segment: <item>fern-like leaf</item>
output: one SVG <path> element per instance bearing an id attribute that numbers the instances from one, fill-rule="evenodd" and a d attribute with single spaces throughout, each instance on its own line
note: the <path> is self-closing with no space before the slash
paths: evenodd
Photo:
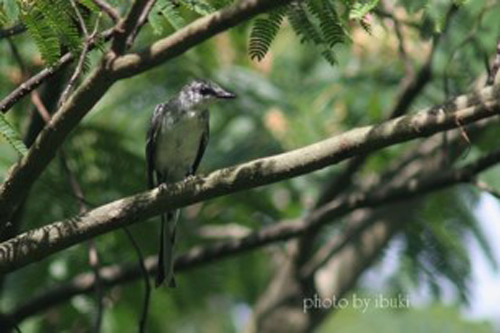
<path id="1" fill-rule="evenodd" d="M 149 24 L 152 29 L 154 34 L 158 35 L 162 34 L 164 29 L 162 21 L 163 19 L 159 11 L 155 8 L 152 9 L 148 16 L 148 20 Z"/>
<path id="2" fill-rule="evenodd" d="M 311 42 L 317 45 L 321 50 L 321 54 L 327 62 L 329 62 L 332 66 L 337 63 L 335 55 L 331 48 L 328 41 L 323 37 L 325 28 L 321 26 L 321 17 L 323 17 L 322 10 L 317 8 L 316 4 L 308 3 L 304 6 L 298 2 L 293 2 L 288 7 L 287 15 L 292 27 L 301 40 L 302 43 L 307 42 Z M 313 20 L 320 20 L 319 27 Z M 327 24 L 335 24 L 335 21 L 328 21 Z M 331 38 L 331 34 L 327 31 L 329 38 Z M 334 41 L 331 39 L 330 43 Z"/>
<path id="3" fill-rule="evenodd" d="M 14 24 L 18 21 L 19 15 L 19 8 L 16 2 L 17 1 L 8 0 L 6 1 L 0 1 L 0 24 L 3 25 L 10 25 Z"/>
<path id="4" fill-rule="evenodd" d="M 320 27 L 323 34 L 326 42 L 330 48 L 337 44 L 344 43 L 345 39 L 346 33 L 343 28 L 339 17 L 337 13 L 336 9 L 330 1 L 326 0 L 322 0 L 322 10 L 319 12 L 318 17 L 320 21 Z"/>
<path id="5" fill-rule="evenodd" d="M 167 0 L 165 1 L 158 1 L 163 4 L 160 9 L 160 11 L 165 17 L 171 25 L 176 30 L 180 29 L 186 25 L 186 23 L 184 19 L 181 15 L 178 8 L 177 7 L 172 1 Z"/>
<path id="6" fill-rule="evenodd" d="M 27 28 L 28 33 L 32 37 L 40 52 L 43 59 L 50 65 L 56 62 L 61 53 L 59 41 L 56 34 L 52 30 L 50 26 L 44 18 L 41 12 L 37 8 L 33 8 L 22 13 L 21 17 Z"/>
<path id="7" fill-rule="evenodd" d="M 212 13 L 216 10 L 210 4 L 202 0 L 181 0 L 181 3 L 185 5 L 187 8 L 200 15 L 204 16 Z"/>
<path id="8" fill-rule="evenodd" d="M 19 134 L 17 132 L 10 124 L 7 120 L 4 114 L 0 112 L 0 133 L 19 154 L 23 156 L 27 154 L 28 149 L 20 138 Z"/>
<path id="9" fill-rule="evenodd" d="M 1 5 L 0 8 L 0 27 L 4 27 L 4 26 L 8 25 L 9 21 L 10 21 L 9 18 L 5 12 L 5 11 Z"/>
<path id="10" fill-rule="evenodd" d="M 295 33 L 299 36 L 301 43 L 310 41 L 318 45 L 324 43 L 321 33 L 317 30 L 316 26 L 310 20 L 306 11 L 301 2 L 292 2 L 288 7 L 287 16 Z"/>
<path id="11" fill-rule="evenodd" d="M 45 62 L 51 65 L 60 57 L 62 47 L 65 46 L 75 54 L 81 52 L 82 42 L 75 11 L 69 0 L 39 0 L 31 2 L 18 2 L 21 10 L 21 19 L 26 26 L 29 34 L 34 40 Z"/>
<path id="12" fill-rule="evenodd" d="M 263 59 L 267 53 L 272 42 L 275 38 L 280 28 L 285 16 L 285 9 L 279 8 L 269 13 L 266 18 L 255 19 L 250 36 L 249 47 L 249 54 L 251 59 L 256 59 L 259 61 Z"/>
<path id="13" fill-rule="evenodd" d="M 98 13 L 100 12 L 100 8 L 93 2 L 95 1 L 89 0 L 79 0 L 79 4 L 83 5 L 83 6 L 89 10 L 94 13 Z"/>
<path id="14" fill-rule="evenodd" d="M 164 18 L 174 29 L 178 30 L 187 24 L 184 19 L 179 12 L 178 5 L 174 4 L 171 0 L 158 0 L 155 5 L 148 17 L 150 23 L 153 30 L 155 34 L 162 34 L 164 30 Z"/>
<path id="15" fill-rule="evenodd" d="M 361 2 L 359 1 L 354 3 L 350 9 L 349 17 L 352 19 L 357 20 L 363 19 L 367 14 L 377 6 L 380 0 L 367 0 L 369 1 Z"/>
<path id="16" fill-rule="evenodd" d="M 76 53 L 80 51 L 81 47 L 81 40 L 78 29 L 75 24 L 73 9 L 69 1 L 63 0 L 41 0 L 38 7 L 43 14 L 44 17 L 54 33 L 56 33 L 61 43 L 69 47 L 70 50 Z"/>

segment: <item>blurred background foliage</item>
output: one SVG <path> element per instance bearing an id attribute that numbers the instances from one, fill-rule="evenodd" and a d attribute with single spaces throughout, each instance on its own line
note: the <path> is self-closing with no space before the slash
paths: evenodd
<path id="1" fill-rule="evenodd" d="M 435 33 L 441 31 L 451 1 L 386 1 L 389 12 L 380 9 L 364 17 L 371 29 L 371 35 L 358 24 L 349 28 L 348 43 L 334 48 L 338 64 L 334 67 L 322 56 L 321 50 L 300 42 L 286 20 L 266 55 L 260 62 L 250 59 L 247 46 L 253 22 L 247 22 L 196 47 L 179 57 L 144 74 L 116 83 L 63 145 L 69 167 L 76 175 L 90 208 L 146 189 L 144 145 L 146 127 L 155 105 L 166 100 L 192 77 L 210 78 L 237 93 L 238 99 L 211 109 L 211 139 L 199 173 L 206 173 L 219 168 L 294 149 L 359 126 L 380 122 L 386 118 L 398 95 L 408 65 L 401 56 L 393 22 L 387 15 L 395 15 L 400 19 L 409 65 L 415 71 L 425 62 Z M 383 294 L 414 293 L 425 284 L 434 296 L 418 306 L 396 311 L 372 311 L 365 315 L 353 309 L 340 310 L 320 327 L 319 332 L 338 330 L 356 332 L 393 327 L 394 333 L 414 327 L 417 332 L 489 332 L 493 327 L 487 323 L 472 323 L 461 317 L 458 305 L 468 301 L 471 265 L 469 238 L 476 239 L 495 268 L 494 256 L 473 212 L 479 193 L 464 186 L 428 195 L 419 216 L 407 216 L 412 222 L 389 245 L 399 244 L 393 272 L 385 277 Z M 253 306 L 265 288 L 277 263 L 269 259 L 269 249 L 264 248 L 188 271 L 178 276 L 178 289 L 153 291 L 148 326 L 148 332 L 180 331 L 185 332 L 237 332 L 244 328 Z M 341 165 L 309 175 L 270 186 L 201 203 L 184 209 L 179 225 L 178 254 L 195 245 L 213 242 L 218 226 L 236 225 L 241 230 L 254 230 L 286 219 L 304 216 L 311 207 L 327 179 L 342 169 Z M 465 2 L 454 16 L 436 51 L 433 65 L 434 77 L 412 105 L 413 110 L 443 102 L 447 97 L 469 91 L 477 79 L 485 73 L 484 59 L 493 56 L 500 25 L 500 6 L 496 1 L 476 0 Z M 47 288 L 88 270 L 87 244 L 80 244 L 20 270 L 8 277 L 2 291 L 2 309 L 12 309 Z M 56 158 L 31 191 L 25 207 L 22 229 L 28 230 L 78 214 L 78 205 L 60 161 Z M 94 295 L 75 296 L 70 302 L 23 322 L 22 332 L 65 331 L 70 332 L 88 331 L 95 313 Z M 137 281 L 106 290 L 103 330 L 107 332 L 134 332 L 137 324 L 143 292 L 143 281 Z M 39 52 L 29 34 L 21 34 L 0 42 L 0 95 L 5 96 L 26 78 L 8 44 L 13 42 L 22 56 L 27 72 L 33 74 L 44 66 Z M 124 232 L 116 231 L 95 239 L 102 265 L 134 262 L 137 256 Z M 372 156 L 356 178 L 359 182 L 383 170 L 403 153 L 416 147 L 417 141 L 385 149 Z M 145 256 L 155 254 L 157 249 L 157 218 L 130 227 Z M 28 97 L 10 111 L 6 118 L 21 133 L 26 133 L 32 108 Z M 135 46 L 139 49 L 176 29 L 166 21 L 145 26 Z M 16 151 L 2 138 L 0 142 L 0 179 L 4 177 L 18 157 Z M 465 162 L 496 145 L 498 136 L 486 133 L 474 144 Z M 445 284 L 453 286 L 454 306 L 439 305 L 441 290 Z M 184 9 L 180 14 L 184 22 L 189 22 L 201 13 Z M 360 287 L 369 295 L 382 292 L 365 281 Z M 499 188 L 497 167 L 486 178 Z M 100 51 L 90 54 L 89 66 L 99 60 Z M 120 8 L 127 8 L 129 1 L 109 1 Z M 323 239 L 338 232 L 338 228 L 329 228 Z M 220 3 L 210 2 L 214 8 L 220 8 Z M 376 265 L 384 261 L 383 255 Z"/>

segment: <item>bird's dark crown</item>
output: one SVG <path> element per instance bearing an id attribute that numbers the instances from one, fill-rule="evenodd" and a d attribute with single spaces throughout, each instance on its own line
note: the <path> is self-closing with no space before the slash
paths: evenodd
<path id="1" fill-rule="evenodd" d="M 207 80 L 195 79 L 183 87 L 181 93 L 184 93 L 191 98 L 193 98 L 197 95 L 203 98 L 234 98 L 235 96 L 234 94 L 224 89 L 217 84 L 213 82 Z"/>

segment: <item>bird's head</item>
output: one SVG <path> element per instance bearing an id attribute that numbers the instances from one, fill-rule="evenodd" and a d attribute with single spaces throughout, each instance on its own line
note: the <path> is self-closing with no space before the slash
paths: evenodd
<path id="1" fill-rule="evenodd" d="M 182 88 L 179 95 L 179 99 L 183 106 L 188 109 L 203 109 L 215 101 L 222 99 L 231 99 L 236 97 L 236 95 L 224 89 L 214 82 L 203 80 L 193 80 Z"/>

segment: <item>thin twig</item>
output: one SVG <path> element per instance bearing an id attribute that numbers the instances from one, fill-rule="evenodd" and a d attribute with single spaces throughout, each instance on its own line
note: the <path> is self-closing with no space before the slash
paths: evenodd
<path id="1" fill-rule="evenodd" d="M 499 38 L 497 44 L 496 49 L 496 55 L 493 63 L 489 72 L 488 73 L 488 77 L 486 82 L 486 86 L 494 85 L 495 79 L 500 68 L 500 40 Z"/>
<path id="2" fill-rule="evenodd" d="M 147 3 L 142 12 L 134 29 L 131 33 L 127 40 L 127 48 L 131 48 L 133 43 L 135 39 L 139 33 L 142 27 L 146 22 L 149 14 L 156 2 L 156 0 L 152 0 Z"/>
<path id="3" fill-rule="evenodd" d="M 55 64 L 50 67 L 45 68 L 25 81 L 15 89 L 0 102 L 0 112 L 5 113 L 20 100 L 54 75 L 74 59 L 74 55 L 70 52 L 68 52 L 59 59 Z M 108 29 L 101 35 L 105 41 L 109 41 L 113 33 L 113 29 Z M 88 50 L 92 50 L 95 46 L 96 38 L 93 39 Z"/>
<path id="4" fill-rule="evenodd" d="M 44 105 L 42 101 L 40 96 L 36 90 L 31 91 L 31 100 L 37 111 L 40 115 L 43 120 L 47 123 L 51 119 L 50 113 Z M 27 67 L 24 62 L 14 42 L 9 38 L 7 38 L 8 43 L 15 60 L 18 64 L 21 71 L 22 77 L 23 79 L 29 76 L 29 73 Z"/>
<path id="5" fill-rule="evenodd" d="M 145 265 L 145 261 L 139 246 L 138 245 L 129 229 L 126 227 L 123 228 L 134 248 L 138 258 L 139 268 L 142 274 L 144 281 L 145 286 L 143 306 L 139 323 L 139 333 L 145 332 L 146 325 L 148 313 L 150 296 L 151 292 L 151 284 L 149 278 L 148 271 Z"/>
<path id="6" fill-rule="evenodd" d="M 50 121 L 51 117 L 50 113 L 43 103 L 41 98 L 39 94 L 35 89 L 31 94 L 31 100 L 37 111 L 46 124 Z"/>
<path id="7" fill-rule="evenodd" d="M 93 0 L 94 3 L 104 12 L 110 17 L 112 21 L 116 23 L 120 20 L 120 16 L 117 10 L 105 1 L 103 0 Z"/>
<path id="8" fill-rule="evenodd" d="M 94 274 L 95 282 L 95 291 L 97 307 L 94 328 L 94 332 L 101 332 L 102 319 L 104 308 L 104 288 L 102 279 L 100 272 L 101 267 L 97 247 L 94 239 L 90 239 L 88 242 L 88 262 Z M 68 178 L 68 181 L 75 196 L 77 198 L 79 214 L 83 214 L 89 210 L 85 202 L 83 191 L 75 175 L 70 168 L 63 150 L 60 151 L 60 161 L 64 172 Z"/>
<path id="9" fill-rule="evenodd" d="M 95 294 L 97 307 L 96 311 L 96 315 L 94 325 L 94 332 L 98 333 L 101 331 L 103 314 L 104 312 L 104 287 L 101 275 L 100 274 L 101 265 L 100 262 L 99 255 L 96 244 L 95 239 L 88 240 L 88 256 L 89 264 L 94 274 L 95 278 Z"/>
<path id="10" fill-rule="evenodd" d="M 119 24 L 115 28 L 115 32 L 113 42 L 111 48 L 116 55 L 120 55 L 124 53 L 131 45 L 131 36 L 135 36 L 134 32 L 141 27 L 138 25 L 141 18 L 145 12 L 150 10 L 155 1 L 156 0 L 137 0 L 133 2 L 133 3 L 128 13 L 125 18 L 121 20 Z"/>
<path id="11" fill-rule="evenodd" d="M 74 1 L 75 0 L 70 0 L 71 3 L 75 11 L 81 28 L 84 34 L 84 45 L 81 53 L 76 67 L 66 87 L 62 93 L 59 101 L 58 106 L 61 107 L 66 101 L 73 88 L 73 86 L 83 70 L 85 59 L 89 50 L 90 44 L 93 39 L 97 33 L 100 19 L 101 15 L 97 17 L 95 25 L 93 32 L 89 35 L 84 21 Z"/>
<path id="12" fill-rule="evenodd" d="M 394 18 L 394 14 L 391 12 L 386 11 L 386 10 L 381 8 L 381 6 L 379 6 L 373 9 L 373 13 L 383 18 L 395 19 Z M 400 23 L 417 30 L 421 30 L 421 26 L 418 22 L 409 20 L 403 20 L 399 19 Z"/>
<path id="13" fill-rule="evenodd" d="M 413 77 L 413 69 L 412 62 L 406 50 L 404 34 L 402 28 L 401 23 L 399 17 L 398 19 L 394 13 L 390 18 L 394 25 L 394 29 L 396 37 L 398 40 L 398 48 L 399 54 L 404 64 L 406 76 L 409 77 Z M 385 12 L 391 12 L 392 8 L 388 10 L 389 5 L 385 1 L 381 2 L 381 6 Z"/>

